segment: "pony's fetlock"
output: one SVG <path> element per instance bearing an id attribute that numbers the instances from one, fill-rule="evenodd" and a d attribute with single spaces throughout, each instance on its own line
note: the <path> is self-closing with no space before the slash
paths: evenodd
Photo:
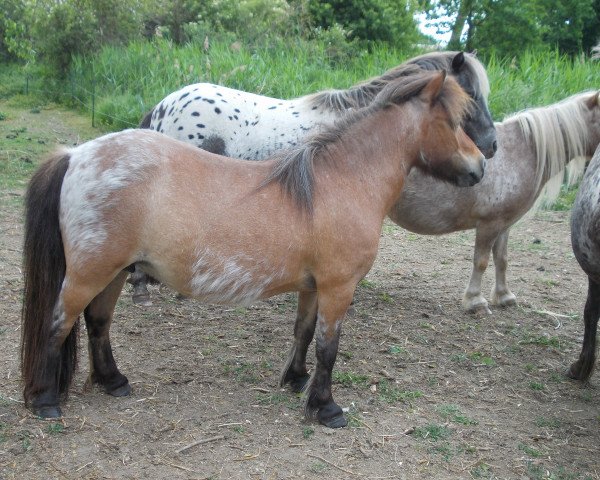
<path id="1" fill-rule="evenodd" d="M 590 359 L 580 359 L 573 363 L 570 367 L 565 373 L 569 378 L 583 382 L 587 381 L 591 375 L 593 371 L 595 363 L 595 358 Z"/>
<path id="2" fill-rule="evenodd" d="M 92 374 L 91 379 L 91 383 L 100 385 L 104 389 L 106 393 L 117 397 L 126 396 L 130 394 L 132 390 L 127 377 L 119 372 L 118 372 L 110 378 L 101 379 L 98 375 Z"/>
<path id="3" fill-rule="evenodd" d="M 282 376 L 281 383 L 282 386 L 289 384 L 290 387 L 293 392 L 298 393 L 304 391 L 308 384 L 310 379 L 310 374 L 306 373 L 302 374 L 295 373 L 290 369 Z"/>

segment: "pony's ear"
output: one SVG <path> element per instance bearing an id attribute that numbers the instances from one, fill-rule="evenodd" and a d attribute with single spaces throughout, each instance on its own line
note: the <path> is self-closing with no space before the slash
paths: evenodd
<path id="1" fill-rule="evenodd" d="M 429 104 L 433 104 L 435 102 L 439 95 L 445 80 L 447 74 L 445 70 L 441 70 L 433 76 L 432 80 L 424 87 L 420 94 L 420 98 L 425 102 Z"/>
<path id="2" fill-rule="evenodd" d="M 599 106 L 600 104 L 600 91 L 597 91 L 596 93 L 592 95 L 589 99 L 587 99 L 586 104 L 590 110 L 591 109 L 592 109 Z"/>
<path id="3" fill-rule="evenodd" d="M 458 72 L 464 64 L 465 60 L 464 54 L 461 50 L 461 52 L 457 53 L 452 60 L 451 67 L 453 72 Z"/>

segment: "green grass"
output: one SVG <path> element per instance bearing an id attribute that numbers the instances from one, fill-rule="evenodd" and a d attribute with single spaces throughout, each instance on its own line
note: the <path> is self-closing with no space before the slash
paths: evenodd
<path id="1" fill-rule="evenodd" d="M 351 387 L 355 386 L 360 387 L 367 387 L 369 383 L 369 379 L 367 375 L 358 374 L 349 372 L 334 371 L 332 377 L 332 381 L 345 387 Z"/>
<path id="2" fill-rule="evenodd" d="M 262 377 L 270 374 L 271 368 L 269 362 L 263 362 L 259 365 L 245 362 L 237 362 L 234 364 L 230 361 L 223 364 L 223 373 L 229 375 L 233 375 L 238 383 L 255 384 L 260 383 Z"/>
<path id="3" fill-rule="evenodd" d="M 7 441 L 8 437 L 6 430 L 8 429 L 8 424 L 5 423 L 0 421 L 0 443 Z"/>
<path id="4" fill-rule="evenodd" d="M 369 289 L 373 290 L 376 286 L 375 282 L 368 280 L 363 278 L 359 283 L 359 286 L 363 288 Z"/>
<path id="5" fill-rule="evenodd" d="M 425 426 L 416 428 L 413 433 L 413 437 L 435 442 L 442 439 L 448 438 L 452 434 L 451 430 L 447 427 L 443 425 L 430 424 Z"/>
<path id="6" fill-rule="evenodd" d="M 92 91 L 95 95 L 97 120 L 115 130 L 137 126 L 145 113 L 168 94 L 186 85 L 199 82 L 217 83 L 233 88 L 279 98 L 292 98 L 331 88 L 347 88 L 368 78 L 379 75 L 418 53 L 403 51 L 382 45 L 372 45 L 369 50 L 358 48 L 348 50 L 341 59 L 328 55 L 332 45 L 325 39 L 306 40 L 299 37 L 278 38 L 272 35 L 264 42 L 239 40 L 240 49 L 230 49 L 231 39 L 213 36 L 208 52 L 202 48 L 203 38 L 183 45 L 174 45 L 169 40 L 137 41 L 125 46 L 104 46 L 96 55 L 76 56 L 65 80 L 50 79 L 43 77 L 44 66 L 7 66 L 0 75 L 0 99 L 24 92 L 28 74 L 30 95 L 63 103 L 90 112 Z M 525 52 L 517 59 L 490 58 L 485 62 L 491 86 L 489 106 L 495 120 L 500 120 L 508 114 L 530 107 L 548 105 L 580 91 L 597 88 L 597 63 L 586 59 L 565 57 L 553 52 Z M 385 225 L 383 230 L 388 233 L 398 230 L 396 226 Z"/>
<path id="7" fill-rule="evenodd" d="M 439 415 L 446 420 L 455 423 L 463 425 L 476 425 L 479 423 L 477 421 L 470 418 L 463 413 L 457 405 L 451 404 L 444 404 L 437 407 L 436 409 Z"/>
<path id="8" fill-rule="evenodd" d="M 50 435 L 54 435 L 59 434 L 64 432 L 64 425 L 60 423 L 50 423 L 47 427 L 47 431 Z"/>
<path id="9" fill-rule="evenodd" d="M 478 351 L 474 351 L 476 352 L 464 353 L 452 354 L 450 358 L 451 361 L 461 364 L 469 364 L 472 366 L 479 367 L 483 366 L 488 367 L 492 367 L 496 365 L 496 361 L 490 356 Z"/>
<path id="10" fill-rule="evenodd" d="M 295 395 L 290 392 L 276 392 L 267 394 L 263 393 L 259 393 L 257 396 L 257 402 L 262 405 L 282 405 L 294 410 L 300 408 L 302 401 L 299 394 Z"/>
<path id="11" fill-rule="evenodd" d="M 385 292 L 381 293 L 378 296 L 379 299 L 386 303 L 394 303 L 394 300 L 392 296 Z"/>
<path id="12" fill-rule="evenodd" d="M 394 355 L 402 354 L 406 352 L 406 351 L 403 347 L 396 345 L 390 345 L 388 349 L 388 353 Z"/>
<path id="13" fill-rule="evenodd" d="M 544 384 L 540 382 L 533 381 L 529 383 L 530 390 L 531 389 L 535 391 L 543 391 L 545 390 L 545 386 Z"/>
<path id="14" fill-rule="evenodd" d="M 523 333 L 523 338 L 519 342 L 519 344 L 532 345 L 536 345 L 546 347 L 553 348 L 557 350 L 561 350 L 561 345 L 559 337 L 540 335 L 534 335 L 528 332 Z"/>
<path id="15" fill-rule="evenodd" d="M 529 446 L 522 443 L 518 444 L 518 449 L 523 452 L 530 457 L 536 458 L 542 456 L 542 452 L 537 449 L 534 448 Z"/>
<path id="16" fill-rule="evenodd" d="M 579 186 L 579 184 L 575 185 L 569 186 L 564 185 L 561 187 L 561 191 L 559 196 L 554 203 L 549 209 L 555 211 L 570 211 L 572 207 L 576 197 Z"/>
<path id="17" fill-rule="evenodd" d="M 410 403 L 412 400 L 420 398 L 424 395 L 422 392 L 418 390 L 413 391 L 403 390 L 390 384 L 387 380 L 382 380 L 378 386 L 379 398 L 386 403 L 392 403 L 403 402 Z"/>
<path id="18" fill-rule="evenodd" d="M 327 465 L 322 462 L 318 461 L 310 464 L 308 468 L 309 471 L 313 473 L 318 474 L 322 473 L 327 469 Z"/>
<path id="19" fill-rule="evenodd" d="M 531 480 L 574 480 L 578 479 L 587 480 L 591 480 L 592 476 L 583 476 L 579 474 L 568 471 L 565 467 L 559 466 L 558 468 L 552 469 L 546 467 L 542 464 L 528 460 L 526 463 L 527 478 Z"/>
<path id="20" fill-rule="evenodd" d="M 473 468 L 469 472 L 473 478 L 477 479 L 484 478 L 493 478 L 492 471 L 491 473 L 491 468 L 488 464 L 484 463 L 479 463 Z"/>
<path id="21" fill-rule="evenodd" d="M 561 426 L 561 422 L 559 419 L 555 418 L 538 417 L 535 421 L 536 426 L 543 428 L 557 429 Z"/>
<path id="22" fill-rule="evenodd" d="M 551 51 L 546 53 L 525 51 L 518 59 L 491 57 L 486 63 L 489 78 L 491 91 L 489 101 L 490 109 L 497 121 L 512 113 L 528 108 L 546 105 L 556 102 L 573 94 L 586 90 L 598 89 L 598 66 L 596 62 L 580 58 L 570 58 Z"/>

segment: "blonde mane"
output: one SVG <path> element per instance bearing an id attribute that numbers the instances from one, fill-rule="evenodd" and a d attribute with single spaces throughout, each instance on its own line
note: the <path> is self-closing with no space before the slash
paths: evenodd
<path id="1" fill-rule="evenodd" d="M 585 153 L 588 140 L 588 126 L 586 122 L 584 99 L 594 92 L 590 91 L 577 94 L 567 98 L 553 105 L 521 111 L 506 118 L 502 123 L 517 122 L 526 138 L 535 145 L 537 163 L 536 168 L 535 191 L 542 190 L 536 203 L 537 208 L 554 203 L 564 182 L 566 173 L 566 184 L 570 186 L 576 183 L 583 175 L 585 164 Z"/>

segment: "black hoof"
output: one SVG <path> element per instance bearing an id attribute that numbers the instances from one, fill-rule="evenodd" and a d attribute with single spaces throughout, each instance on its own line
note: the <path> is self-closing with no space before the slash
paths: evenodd
<path id="1" fill-rule="evenodd" d="M 33 409 L 33 413 L 37 416 L 44 419 L 52 419 L 61 418 L 62 414 L 59 406 L 45 406 L 43 407 Z"/>
<path id="2" fill-rule="evenodd" d="M 135 294 L 135 293 L 132 295 L 132 299 L 133 303 L 142 306 L 152 306 L 153 304 L 150 298 L 150 296 L 148 292 L 141 294 Z"/>
<path id="3" fill-rule="evenodd" d="M 341 428 L 347 426 L 347 421 L 343 414 L 342 409 L 338 405 L 333 402 L 324 407 L 319 410 L 317 416 L 319 422 L 327 427 L 332 428 Z"/>
<path id="4" fill-rule="evenodd" d="M 126 383 L 112 390 L 106 390 L 106 393 L 116 397 L 121 397 L 130 395 L 132 389 L 129 383 Z"/>
<path id="5" fill-rule="evenodd" d="M 342 428 L 347 426 L 347 422 L 346 418 L 342 415 L 333 418 L 328 421 L 320 421 L 320 423 L 329 428 Z"/>

